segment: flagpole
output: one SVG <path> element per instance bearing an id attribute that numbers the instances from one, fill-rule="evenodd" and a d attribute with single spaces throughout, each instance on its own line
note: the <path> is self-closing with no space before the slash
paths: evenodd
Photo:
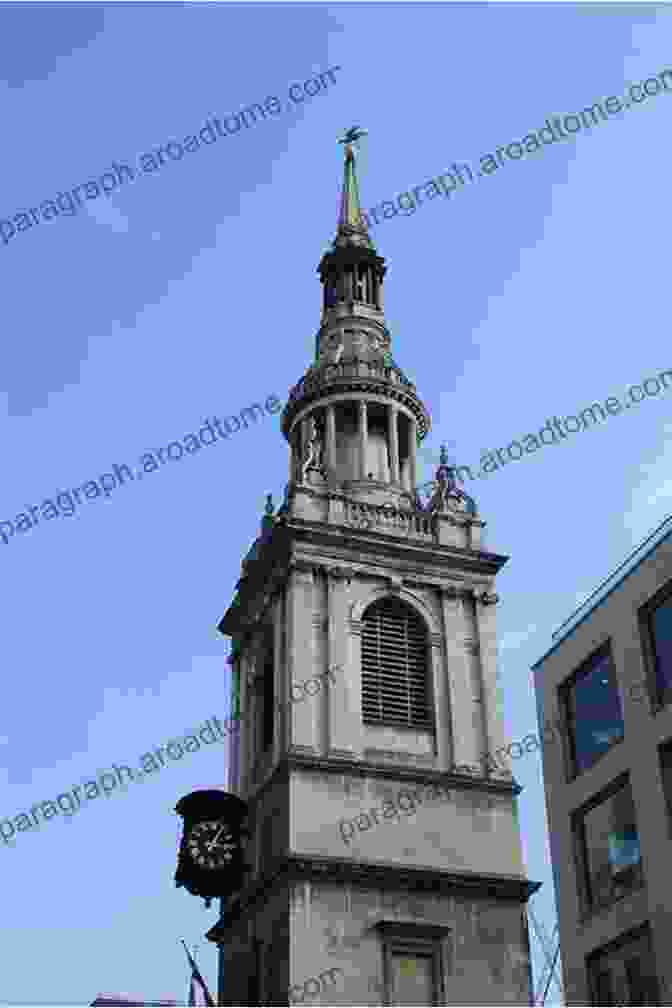
<path id="1" fill-rule="evenodd" d="M 193 981 L 194 977 L 199 983 L 207 1005 L 211 1008 L 216 1008 L 215 1004 L 210 993 L 206 983 L 199 970 L 194 959 L 191 955 L 184 939 L 180 939 L 188 959 L 192 972 L 190 982 L 190 986 L 188 1002 L 190 1006 L 196 1003 L 192 999 Z"/>
<path id="2" fill-rule="evenodd" d="M 185 1001 L 185 1005 L 191 1005 L 191 1000 L 192 982 L 193 970 L 189 978 L 189 983 L 187 995 Z M 180 939 L 180 940 L 188 954 L 187 946 L 184 939 Z"/>

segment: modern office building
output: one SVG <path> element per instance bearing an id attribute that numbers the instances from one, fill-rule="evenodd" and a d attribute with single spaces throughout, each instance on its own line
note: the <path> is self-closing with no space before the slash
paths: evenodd
<path id="1" fill-rule="evenodd" d="M 672 993 L 672 878 L 671 861 L 672 759 L 672 519 L 668 519 L 639 546 L 554 635 L 553 647 L 534 665 L 540 731 L 561 740 L 543 746 L 544 776 L 566 998 L 568 1004 L 619 1005 L 669 1004 Z"/>
<path id="2" fill-rule="evenodd" d="M 351 133 L 345 145 L 344 181 L 336 238 L 318 267 L 324 294 L 313 362 L 288 397 L 280 423 L 289 448 L 289 480 L 280 510 L 267 509 L 260 537 L 244 559 L 235 597 L 219 627 L 233 642 L 232 664 L 241 710 L 238 794 L 249 805 L 249 875 L 240 895 L 223 904 L 221 918 L 207 936 L 220 945 L 219 1004 L 444 1005 L 528 1005 L 531 997 L 526 902 L 539 885 L 527 880 L 522 860 L 514 780 L 484 758 L 505 743 L 496 679 L 495 577 L 508 558 L 487 550 L 474 502 L 459 489 L 443 452 L 431 500 L 421 502 L 416 491 L 416 449 L 430 428 L 430 417 L 413 384 L 395 361 L 383 309 L 384 264 L 361 220 Z M 437 319 L 444 307 L 437 295 Z"/>

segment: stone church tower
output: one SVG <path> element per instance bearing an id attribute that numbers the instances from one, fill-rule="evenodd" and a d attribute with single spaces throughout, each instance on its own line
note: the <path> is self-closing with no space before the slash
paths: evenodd
<path id="1" fill-rule="evenodd" d="M 233 671 L 240 688 L 239 778 L 235 790 L 249 806 L 249 875 L 240 895 L 222 905 L 221 918 L 207 936 L 220 946 L 220 1004 L 272 1005 L 296 1003 L 339 1005 L 530 1004 L 530 972 L 525 903 L 539 885 L 528 881 L 522 864 L 514 779 L 485 757 L 505 744 L 496 686 L 495 577 L 507 558 L 484 549 L 475 503 L 459 489 L 443 452 L 430 499 L 422 501 L 416 491 L 416 447 L 429 431 L 430 418 L 415 388 L 395 361 L 382 304 L 386 268 L 361 220 L 351 131 L 346 135 L 343 191 L 336 237 L 318 268 L 324 296 L 313 364 L 290 393 L 281 420 L 289 451 L 289 479 L 283 504 L 274 515 L 270 499 L 260 535 L 243 562 L 236 596 L 219 626 L 233 641 Z"/>

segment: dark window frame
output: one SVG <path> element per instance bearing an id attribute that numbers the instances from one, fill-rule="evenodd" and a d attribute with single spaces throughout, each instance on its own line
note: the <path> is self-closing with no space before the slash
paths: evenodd
<path id="1" fill-rule="evenodd" d="M 571 781 L 590 771 L 617 745 L 624 740 L 623 698 L 620 691 L 610 637 L 599 644 L 573 671 L 558 689 L 559 708 L 564 735 L 563 744 L 567 780 Z M 619 700 L 622 730 L 621 735 L 613 740 L 607 748 L 597 754 L 590 764 L 581 768 L 578 764 L 577 754 L 576 731 L 575 727 L 577 720 L 573 713 L 571 701 L 572 693 L 581 679 L 586 678 L 599 662 L 608 657 L 610 677 Z M 576 708 L 576 699 L 573 704 Z"/>
<path id="2" fill-rule="evenodd" d="M 638 824 L 635 818 L 640 857 L 638 864 L 633 867 L 639 876 L 637 882 L 620 894 L 614 896 L 608 901 L 596 901 L 592 893 L 592 885 L 589 873 L 589 862 L 585 820 L 587 815 L 626 787 L 630 787 L 630 797 L 633 808 L 636 812 L 629 772 L 618 776 L 596 795 L 571 814 L 571 825 L 574 859 L 580 908 L 580 920 L 584 921 L 606 911 L 627 896 L 646 887 L 641 852 L 641 841 Z"/>
<path id="3" fill-rule="evenodd" d="M 639 625 L 643 659 L 645 668 L 645 678 L 647 693 L 651 710 L 654 714 L 661 710 L 672 702 L 672 684 L 665 690 L 660 689 L 658 681 L 659 659 L 656 653 L 655 638 L 653 627 L 653 616 L 656 611 L 672 599 L 672 579 L 663 585 L 639 609 Z"/>
<path id="4" fill-rule="evenodd" d="M 381 939 L 381 949 L 383 972 L 383 1004 L 387 1006 L 393 1005 L 393 956 L 406 954 L 410 958 L 429 958 L 432 963 L 432 1005 L 441 1005 L 446 1003 L 446 980 L 448 973 L 448 964 L 445 946 L 446 939 L 451 935 L 451 929 L 443 926 L 419 923 L 409 923 L 391 920 L 378 921 L 374 927 Z"/>
<path id="5" fill-rule="evenodd" d="M 658 745 L 658 766 L 660 775 L 663 794 L 666 806 L 669 833 L 672 838 L 672 738 L 669 738 Z M 666 788 L 666 781 L 665 770 L 669 770 L 670 784 L 669 788 Z"/>
<path id="6" fill-rule="evenodd" d="M 653 978 L 656 987 L 654 1004 L 659 1005 L 665 988 L 658 972 L 651 927 L 648 922 L 633 930 L 620 935 L 616 939 L 593 951 L 585 960 L 587 979 L 587 987 L 591 1005 L 598 1006 L 616 1004 L 613 981 L 613 970 L 609 970 L 604 960 L 613 957 L 620 960 L 627 973 L 627 964 L 633 961 L 620 954 L 629 946 L 648 938 L 648 950 L 654 971 Z M 608 977 L 611 996 L 609 1001 L 605 1001 L 602 997 L 604 985 L 599 989 L 599 977 Z M 634 1004 L 645 1003 L 638 1001 Z"/>

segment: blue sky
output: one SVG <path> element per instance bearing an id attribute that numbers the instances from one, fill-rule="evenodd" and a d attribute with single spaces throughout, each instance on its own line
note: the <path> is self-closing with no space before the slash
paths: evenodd
<path id="1" fill-rule="evenodd" d="M 5 142 L 0 219 L 204 126 L 204 122 L 277 94 L 337 64 L 338 84 L 290 111 L 177 161 L 70 216 L 41 223 L 0 245 L 3 335 L 2 398 L 5 454 L 0 521 L 198 428 L 209 414 L 231 414 L 274 393 L 282 400 L 310 363 L 321 303 L 316 264 L 335 230 L 344 128 L 360 121 L 370 132 L 361 157 L 361 198 L 367 208 L 543 126 L 547 116 L 570 114 L 669 67 L 672 11 L 663 7 L 379 6 L 6 6 L 0 9 L 0 104 Z M 386 309 L 395 354 L 432 413 L 434 428 L 421 452 L 426 480 L 443 441 L 464 464 L 543 425 L 671 367 L 668 330 L 670 90 L 593 129 L 506 166 L 458 193 L 373 229 L 379 252 L 387 258 Z M 215 629 L 236 585 L 241 557 L 255 537 L 267 492 L 283 497 L 288 458 L 276 417 L 82 508 L 0 543 L 3 592 L 2 818 L 60 794 L 115 763 L 137 765 L 142 753 L 226 714 L 225 646 Z M 100 991 L 183 998 L 188 980 L 179 938 L 199 944 L 202 970 L 215 988 L 216 952 L 202 937 L 216 913 L 172 884 L 178 833 L 175 799 L 192 789 L 224 786 L 224 746 L 212 745 L 144 780 L 0 846 L 2 1002 L 87 1003 Z M 508 732 L 515 740 L 537 729 L 530 666 L 550 644 L 550 634 L 625 554 L 671 511 L 669 392 L 466 487 L 478 500 L 490 549 L 512 556 L 499 579 L 500 670 Z M 534 906 L 551 929 L 554 914 L 539 757 L 517 761 L 523 843 L 530 877 L 546 883 Z"/>

